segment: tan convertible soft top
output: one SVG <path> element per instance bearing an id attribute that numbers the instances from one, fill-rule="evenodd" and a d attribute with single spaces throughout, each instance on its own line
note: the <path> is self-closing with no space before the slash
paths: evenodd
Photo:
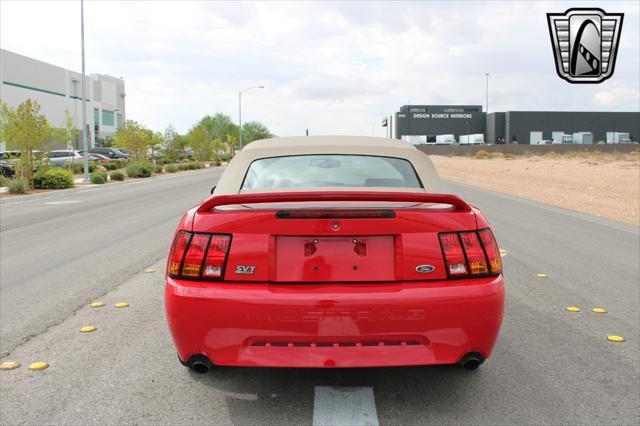
<path id="1" fill-rule="evenodd" d="M 439 193 L 443 192 L 441 181 L 430 159 L 412 145 L 400 140 L 370 137 L 348 136 L 307 136 L 303 137 L 292 137 L 274 138 L 255 141 L 249 144 L 232 159 L 216 186 L 214 195 L 238 194 L 250 164 L 257 159 L 297 155 L 324 154 L 341 154 L 381 156 L 404 159 L 408 160 L 412 164 L 425 188 L 421 189 L 405 188 L 366 188 L 367 191 L 375 190 L 396 192 L 401 191 Z M 299 190 L 305 191 L 316 190 L 353 190 L 353 188 L 287 188 L 287 192 Z M 274 191 L 282 192 L 282 188 Z M 263 189 L 259 192 L 268 192 Z"/>

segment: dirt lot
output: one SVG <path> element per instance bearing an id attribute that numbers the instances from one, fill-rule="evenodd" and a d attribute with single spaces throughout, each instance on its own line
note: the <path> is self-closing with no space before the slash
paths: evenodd
<path id="1" fill-rule="evenodd" d="M 430 156 L 442 178 L 457 181 L 546 203 L 640 226 L 640 151 L 628 154 L 577 153 L 563 154 L 549 154 L 540 156 L 518 157 L 481 151 L 472 157 L 460 157 Z"/>

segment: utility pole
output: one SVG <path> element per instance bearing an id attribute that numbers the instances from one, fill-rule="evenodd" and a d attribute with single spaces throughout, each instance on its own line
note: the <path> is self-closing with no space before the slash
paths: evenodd
<path id="1" fill-rule="evenodd" d="M 82 67 L 81 74 L 82 72 L 81 81 L 81 98 L 82 120 L 82 139 L 84 154 L 84 173 L 83 182 L 89 182 L 89 153 L 87 137 L 86 110 L 86 99 L 85 76 L 85 59 L 84 36 L 84 15 L 83 0 L 81 0 L 81 57 Z"/>

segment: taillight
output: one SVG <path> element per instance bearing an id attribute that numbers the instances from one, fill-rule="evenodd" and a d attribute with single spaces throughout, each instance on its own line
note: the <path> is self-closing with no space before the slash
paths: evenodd
<path id="1" fill-rule="evenodd" d="M 168 264 L 168 274 L 171 276 L 178 276 L 180 272 L 180 269 L 186 248 L 191 237 L 191 233 L 183 231 L 181 231 L 176 235 L 170 254 Z"/>
<path id="2" fill-rule="evenodd" d="M 490 268 L 492 274 L 498 274 L 502 272 L 501 257 L 499 252 L 499 248 L 495 239 L 492 233 L 489 229 L 485 229 L 478 232 L 487 256 L 489 262 Z"/>
<path id="3" fill-rule="evenodd" d="M 167 272 L 169 276 L 176 278 L 218 280 L 223 278 L 225 264 L 231 237 L 228 235 L 208 234 L 202 233 L 192 233 L 184 231 L 180 231 L 176 236 L 170 253 Z"/>
<path id="4" fill-rule="evenodd" d="M 466 254 L 469 268 L 469 275 L 481 275 L 489 273 L 488 266 L 484 251 L 480 243 L 478 236 L 475 232 L 465 232 L 460 234 L 464 250 Z"/>
<path id="5" fill-rule="evenodd" d="M 492 275 L 497 275 L 502 272 L 501 261 L 496 241 L 489 229 L 483 229 L 485 230 L 455 233 L 443 233 L 439 234 L 440 240 L 448 275 L 449 277 L 456 278 Z"/>
<path id="6" fill-rule="evenodd" d="M 466 261 L 459 237 L 457 233 L 444 233 L 440 235 L 440 240 L 445 259 L 447 270 L 449 276 L 467 276 L 467 270 Z"/>
<path id="7" fill-rule="evenodd" d="M 203 277 L 208 278 L 220 279 L 222 276 L 229 247 L 230 237 L 225 235 L 212 235 L 209 244 L 204 268 Z"/>

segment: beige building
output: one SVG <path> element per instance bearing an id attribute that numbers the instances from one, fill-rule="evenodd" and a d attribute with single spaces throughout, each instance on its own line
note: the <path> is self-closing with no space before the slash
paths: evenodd
<path id="1" fill-rule="evenodd" d="M 5 50 L 0 50 L 0 100 L 10 106 L 15 107 L 29 98 L 38 102 L 50 125 L 54 127 L 61 127 L 65 114 L 65 109 L 69 110 L 77 130 L 82 128 L 81 74 L 76 72 Z M 90 147 L 96 146 L 96 141 L 112 137 L 125 120 L 125 87 L 123 79 L 101 74 L 90 74 L 85 77 L 86 102 L 85 103 L 88 132 L 88 140 Z M 0 142 L 0 151 L 5 149 L 4 143 Z M 79 149 L 79 140 L 75 146 Z"/>

